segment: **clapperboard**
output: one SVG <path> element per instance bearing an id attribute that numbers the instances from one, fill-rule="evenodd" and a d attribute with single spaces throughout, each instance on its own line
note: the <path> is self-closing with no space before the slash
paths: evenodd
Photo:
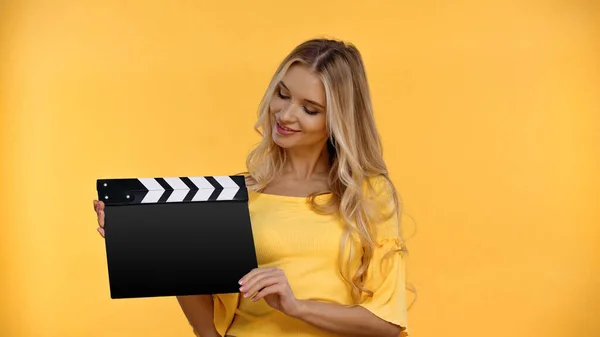
<path id="1" fill-rule="evenodd" d="M 257 266 L 257 262 L 248 206 L 248 194 L 243 176 L 198 176 L 190 177 L 97 179 L 98 198 L 105 203 L 105 242 L 111 299 L 232 293 L 239 292 L 239 279 Z"/>

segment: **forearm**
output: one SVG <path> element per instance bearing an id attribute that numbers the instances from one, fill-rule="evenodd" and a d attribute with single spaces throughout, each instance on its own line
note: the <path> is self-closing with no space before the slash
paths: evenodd
<path id="1" fill-rule="evenodd" d="M 220 337 L 214 325 L 214 305 L 212 295 L 196 295 L 194 296 L 178 296 L 177 299 L 189 323 L 198 337 Z"/>
<path id="2" fill-rule="evenodd" d="M 298 313 L 293 316 L 314 326 L 332 333 L 350 337 L 400 337 L 402 329 L 398 326 L 383 320 L 376 316 L 368 310 L 360 306 L 348 306 L 304 300 L 300 302 Z"/>

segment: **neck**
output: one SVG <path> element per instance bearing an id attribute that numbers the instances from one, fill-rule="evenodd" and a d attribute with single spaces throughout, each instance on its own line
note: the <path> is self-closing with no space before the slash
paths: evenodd
<path id="1" fill-rule="evenodd" d="M 286 149 L 286 174 L 288 174 L 299 180 L 309 180 L 316 174 L 318 175 L 327 174 L 329 170 L 328 154 L 326 149 L 321 150 L 309 149 L 294 149 Z"/>

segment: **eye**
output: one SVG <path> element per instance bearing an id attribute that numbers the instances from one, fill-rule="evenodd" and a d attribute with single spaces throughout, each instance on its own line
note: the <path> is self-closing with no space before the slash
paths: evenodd
<path id="1" fill-rule="evenodd" d="M 309 108 L 304 107 L 305 112 L 309 114 L 310 115 L 314 115 L 319 113 L 318 111 L 314 111 L 307 109 Z"/>
<path id="2" fill-rule="evenodd" d="M 287 99 L 290 97 L 288 96 L 283 95 L 283 93 L 282 92 L 280 87 L 277 91 L 277 94 L 279 98 L 283 99 Z"/>

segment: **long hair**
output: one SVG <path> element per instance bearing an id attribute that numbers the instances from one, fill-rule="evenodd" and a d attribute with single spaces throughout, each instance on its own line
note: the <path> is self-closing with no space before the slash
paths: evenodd
<path id="1" fill-rule="evenodd" d="M 255 129 L 263 138 L 249 154 L 246 163 L 249 175 L 247 188 L 259 191 L 263 189 L 283 172 L 286 160 L 285 151 L 274 143 L 270 135 L 274 122 L 270 111 L 269 104 L 279 83 L 290 66 L 300 63 L 310 67 L 321 79 L 325 89 L 327 110 L 326 115 L 326 122 L 329 138 L 327 145 L 330 166 L 329 185 L 331 198 L 324 204 L 318 204 L 315 197 L 317 193 L 308 197 L 313 210 L 323 213 L 337 213 L 346 226 L 340 248 L 340 254 L 350 254 L 348 260 L 340 257 L 340 270 L 343 277 L 351 287 L 353 299 L 358 302 L 363 294 L 372 295 L 372 291 L 364 287 L 365 276 L 373 256 L 376 234 L 369 207 L 365 200 L 365 182 L 374 177 L 384 177 L 391 188 L 396 213 L 400 213 L 397 193 L 389 177 L 383 154 L 380 137 L 375 123 L 369 88 L 362 58 L 356 47 L 351 44 L 329 39 L 313 39 L 300 44 L 287 55 L 276 71 L 260 103 Z M 343 262 L 352 260 L 355 253 L 353 246 L 358 239 L 362 263 L 352 272 Z"/>

